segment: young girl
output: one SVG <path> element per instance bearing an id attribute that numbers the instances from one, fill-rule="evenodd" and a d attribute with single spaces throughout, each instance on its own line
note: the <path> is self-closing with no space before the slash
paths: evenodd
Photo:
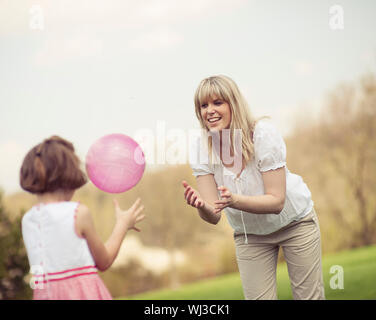
<path id="1" fill-rule="evenodd" d="M 201 81 L 194 97 L 196 115 L 205 133 L 199 142 L 193 146 L 192 154 L 200 155 L 206 152 L 209 156 L 205 164 L 197 158 L 191 164 L 197 183 L 197 191 L 183 181 L 185 199 L 188 204 L 198 209 L 200 217 L 209 223 L 217 224 L 221 216 L 221 210 L 226 209 L 227 218 L 234 231 L 234 236 L 238 266 L 246 299 L 277 299 L 276 280 L 276 270 L 279 247 L 282 247 L 288 268 L 294 299 L 325 299 L 322 274 L 320 233 L 318 221 L 313 205 L 310 191 L 300 176 L 291 173 L 286 166 L 286 147 L 283 139 L 274 126 L 265 120 L 255 121 L 251 116 L 246 102 L 234 81 L 226 76 L 213 76 Z"/>
<path id="2" fill-rule="evenodd" d="M 26 156 L 23 162 L 20 173 L 20 184 L 23 189 L 37 196 L 37 205 L 33 206 L 24 216 L 22 220 L 22 232 L 34 281 L 33 286 L 33 299 L 65 299 L 113 299 L 98 274 L 97 270 L 104 271 L 111 266 L 118 253 L 121 244 L 128 230 L 133 229 L 140 232 L 134 225 L 145 217 L 142 213 L 143 209 L 139 198 L 126 212 L 120 209 L 118 204 L 115 200 L 116 221 L 112 234 L 104 245 L 95 230 L 93 220 L 89 210 L 85 205 L 70 201 L 75 191 L 87 182 L 86 175 L 80 170 L 80 162 L 71 143 L 57 136 L 53 136 L 31 149 Z"/>

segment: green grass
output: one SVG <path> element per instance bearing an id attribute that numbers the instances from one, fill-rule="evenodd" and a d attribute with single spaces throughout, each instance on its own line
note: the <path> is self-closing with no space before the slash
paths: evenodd
<path id="1" fill-rule="evenodd" d="M 323 272 L 324 278 L 326 299 L 331 300 L 339 299 L 343 300 L 350 299 L 361 300 L 372 299 L 376 299 L 376 246 L 370 246 L 323 256 Z M 169 290 L 169 289 L 154 291 L 128 297 L 120 297 L 117 299 L 158 300 L 235 300 L 244 299 L 240 278 L 238 273 L 230 274 L 181 286 L 178 290 Z M 286 263 L 282 263 L 278 265 L 277 274 L 278 298 L 283 300 L 292 299 L 292 296 Z M 330 288 L 330 279 L 336 274 L 330 274 L 330 268 L 335 265 L 343 266 L 344 274 L 344 289 L 334 289 Z"/>

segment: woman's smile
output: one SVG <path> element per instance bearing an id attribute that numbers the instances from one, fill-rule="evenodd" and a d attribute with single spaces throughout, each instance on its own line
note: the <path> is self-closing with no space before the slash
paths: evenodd
<path id="1" fill-rule="evenodd" d="M 211 117 L 213 118 L 208 118 L 208 122 L 211 124 L 216 123 L 222 119 L 221 117 Z"/>

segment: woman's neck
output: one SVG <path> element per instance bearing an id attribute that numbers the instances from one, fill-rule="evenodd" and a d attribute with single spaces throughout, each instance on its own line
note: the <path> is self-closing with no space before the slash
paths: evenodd
<path id="1" fill-rule="evenodd" d="M 40 203 L 51 203 L 56 202 L 69 201 L 72 199 L 74 192 L 73 190 L 59 190 L 57 191 L 44 193 L 37 196 L 37 202 Z"/>

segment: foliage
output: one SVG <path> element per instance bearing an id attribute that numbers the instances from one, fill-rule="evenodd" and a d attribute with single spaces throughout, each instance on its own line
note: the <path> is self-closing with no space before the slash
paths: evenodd
<path id="1" fill-rule="evenodd" d="M 358 83 L 342 85 L 332 92 L 329 96 L 320 118 L 310 124 L 305 123 L 301 126 L 287 139 L 288 145 L 288 161 L 290 170 L 297 173 L 303 177 L 312 192 L 316 210 L 319 216 L 323 237 L 324 251 L 334 251 L 340 249 L 357 247 L 376 243 L 376 196 L 374 188 L 376 181 L 376 79 L 374 75 L 366 75 Z"/>
<path id="2" fill-rule="evenodd" d="M 2 195 L 0 192 L 0 299 L 23 299 L 30 298 L 31 294 L 31 290 L 28 284 L 24 280 L 25 275 L 28 273 L 29 269 L 27 257 L 22 239 L 21 230 L 21 217 L 18 217 L 11 221 L 3 205 L 2 199 Z"/>

